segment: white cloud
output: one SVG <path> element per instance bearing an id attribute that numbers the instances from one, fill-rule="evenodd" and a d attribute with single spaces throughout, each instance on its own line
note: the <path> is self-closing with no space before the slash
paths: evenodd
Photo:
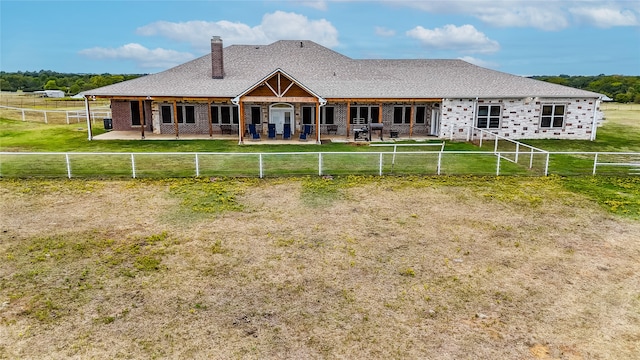
<path id="1" fill-rule="evenodd" d="M 153 49 L 148 49 L 140 44 L 130 43 L 117 48 L 105 48 L 97 47 L 81 50 L 79 53 L 90 58 L 97 59 L 131 60 L 137 63 L 140 68 L 166 68 L 178 65 L 194 58 L 193 54 L 159 48 Z"/>
<path id="2" fill-rule="evenodd" d="M 636 26 L 640 25 L 640 22 L 634 13 L 630 10 L 622 10 L 611 8 L 594 8 L 580 7 L 570 9 L 570 11 L 575 17 L 584 22 L 602 28 L 607 28 L 617 26 Z"/>
<path id="3" fill-rule="evenodd" d="M 459 60 L 462 60 L 470 63 L 475 65 L 487 68 L 492 68 L 494 69 L 500 66 L 496 63 L 469 56 L 464 56 L 462 57 L 458 57 Z"/>
<path id="4" fill-rule="evenodd" d="M 146 36 L 162 36 L 178 42 L 187 42 L 196 49 L 203 52 L 209 49 L 211 36 L 221 36 L 225 45 L 236 44 L 267 44 L 281 39 L 296 40 L 311 40 L 328 47 L 334 47 L 338 45 L 338 31 L 330 22 L 324 19 L 316 20 L 311 20 L 302 15 L 280 11 L 263 15 L 261 24 L 253 27 L 243 23 L 226 21 L 226 20 L 213 22 L 201 21 L 176 22 L 160 21 L 143 26 L 137 29 L 138 34 Z"/>
<path id="5" fill-rule="evenodd" d="M 318 0 L 314 1 L 301 1 L 300 4 L 306 6 L 319 10 L 323 11 L 327 10 L 327 5 L 326 1 L 322 0 Z"/>
<path id="6" fill-rule="evenodd" d="M 391 37 L 396 35 L 396 31 L 394 30 L 376 26 L 375 29 L 375 34 L 382 37 Z"/>
<path id="7" fill-rule="evenodd" d="M 418 26 L 411 30 L 407 31 L 406 35 L 420 41 L 424 46 L 432 48 L 454 50 L 470 53 L 490 53 L 498 51 L 500 48 L 498 42 L 490 39 L 484 34 L 471 25 L 463 25 L 459 27 L 450 24 L 440 28 L 436 28 L 432 30 L 423 28 L 422 26 Z"/>
<path id="8" fill-rule="evenodd" d="M 574 0 L 552 1 L 528 0 L 459 0 L 437 1 L 385 0 L 392 6 L 405 6 L 436 14 L 462 14 L 475 17 L 490 25 L 498 27 L 529 27 L 549 31 L 557 31 L 571 26 L 573 19 L 600 27 L 625 26 L 640 26 L 640 3 L 636 1 L 622 0 Z"/>

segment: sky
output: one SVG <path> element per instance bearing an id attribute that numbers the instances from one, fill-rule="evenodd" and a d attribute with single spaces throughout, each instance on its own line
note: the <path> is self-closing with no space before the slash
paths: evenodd
<path id="1" fill-rule="evenodd" d="M 225 46 L 236 44 L 262 45 L 281 40 L 311 40 L 354 59 L 461 59 L 480 66 L 517 75 L 640 75 L 640 0 L 411 0 L 361 1 L 349 0 L 187 1 L 171 0 L 88 0 L 62 1 L 0 0 L 0 70 L 8 72 L 49 70 L 66 73 L 148 74 L 162 71 L 209 53 L 211 36 L 221 36 Z"/>

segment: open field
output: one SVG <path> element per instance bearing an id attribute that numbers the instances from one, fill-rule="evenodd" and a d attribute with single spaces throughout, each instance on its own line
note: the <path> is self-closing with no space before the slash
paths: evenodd
<path id="1" fill-rule="evenodd" d="M 589 198 L 567 190 L 561 178 L 387 177 L 349 177 L 332 179 L 312 178 L 259 180 L 205 179 L 137 181 L 0 180 L 0 358 L 256 358 L 591 359 L 638 359 L 640 341 L 640 222 L 610 214 Z"/>

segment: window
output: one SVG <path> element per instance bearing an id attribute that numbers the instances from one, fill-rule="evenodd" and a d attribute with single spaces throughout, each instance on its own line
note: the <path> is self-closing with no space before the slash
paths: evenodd
<path id="1" fill-rule="evenodd" d="M 212 121 L 213 124 L 239 124 L 239 118 L 238 114 L 237 107 L 228 105 L 211 105 Z"/>
<path id="2" fill-rule="evenodd" d="M 186 123 L 195 124 L 195 107 L 193 106 L 184 106 L 185 110 L 185 121 Z"/>
<path id="3" fill-rule="evenodd" d="M 162 123 L 169 124 L 173 123 L 172 112 L 172 106 L 168 105 L 164 105 L 161 107 L 161 111 Z"/>
<path id="4" fill-rule="evenodd" d="M 332 107 L 326 107 L 326 106 L 322 108 L 321 115 L 321 123 L 324 124 L 330 125 L 334 124 L 334 108 Z"/>
<path id="5" fill-rule="evenodd" d="M 394 109 L 394 114 L 393 123 L 396 124 L 409 124 L 411 119 L 411 107 L 409 106 L 395 106 Z"/>
<path id="6" fill-rule="evenodd" d="M 303 107 L 302 108 L 302 123 L 305 124 L 312 124 L 314 123 L 315 113 L 315 107 L 305 106 Z"/>
<path id="7" fill-rule="evenodd" d="M 261 122 L 261 108 L 259 107 L 251 107 L 251 123 L 254 124 L 260 124 Z"/>
<path id="8" fill-rule="evenodd" d="M 415 114 L 416 112 L 415 119 L 415 123 L 418 124 L 424 124 L 426 121 L 426 107 L 424 106 L 416 106 L 415 109 Z"/>
<path id="9" fill-rule="evenodd" d="M 552 105 L 542 105 L 542 113 L 540 127 L 543 128 L 562 128 L 564 124 L 565 105 L 559 105 L 556 104 Z"/>
<path id="10" fill-rule="evenodd" d="M 176 105 L 177 115 L 177 123 L 184 123 L 195 124 L 195 107 L 191 105 Z M 174 122 L 173 113 L 173 105 L 162 105 L 161 108 L 161 113 L 162 123 L 169 124 Z"/>
<path id="11" fill-rule="evenodd" d="M 500 128 L 500 123 L 501 105 L 478 105 L 477 121 L 476 128 Z"/>
<path id="12" fill-rule="evenodd" d="M 378 106 L 351 106 L 350 109 L 350 124 L 367 124 L 370 122 L 378 122 L 379 116 L 379 110 Z"/>
<path id="13" fill-rule="evenodd" d="M 139 102 L 137 101 L 132 101 L 131 103 L 130 101 L 131 116 L 132 122 L 132 126 L 140 126 L 141 124 L 141 119 L 142 117 L 140 113 L 140 109 Z M 143 111 L 144 113 L 144 108 Z"/>

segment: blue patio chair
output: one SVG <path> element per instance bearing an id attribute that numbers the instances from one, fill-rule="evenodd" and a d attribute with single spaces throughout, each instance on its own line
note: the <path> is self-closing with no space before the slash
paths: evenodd
<path id="1" fill-rule="evenodd" d="M 301 141 L 305 141 L 307 140 L 307 136 L 311 135 L 311 125 L 305 125 L 303 126 L 303 130 L 300 134 L 300 139 Z"/>
<path id="2" fill-rule="evenodd" d="M 275 139 L 276 137 L 276 129 L 275 124 L 268 124 L 268 138 L 271 139 Z"/>
<path id="3" fill-rule="evenodd" d="M 252 139 L 257 140 L 261 139 L 260 138 L 260 134 L 256 131 L 256 127 L 255 124 L 249 124 L 249 131 L 252 136 Z"/>
<path id="4" fill-rule="evenodd" d="M 284 124 L 283 129 L 283 139 L 290 139 L 291 137 L 291 125 L 289 124 Z"/>

